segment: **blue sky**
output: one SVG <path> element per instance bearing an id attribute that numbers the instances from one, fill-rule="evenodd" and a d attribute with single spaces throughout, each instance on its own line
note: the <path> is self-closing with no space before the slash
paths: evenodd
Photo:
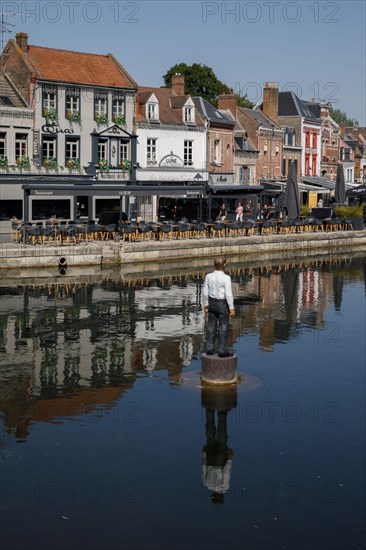
<path id="1" fill-rule="evenodd" d="M 16 26 L 10 30 L 28 32 L 30 44 L 103 54 L 112 52 L 140 85 L 159 86 L 163 84 L 162 76 L 173 65 L 180 62 L 205 64 L 212 67 L 218 77 L 236 91 L 245 92 L 254 103 L 260 99 L 263 85 L 266 81 L 277 81 L 281 90 L 293 90 L 303 99 L 309 100 L 313 97 L 329 101 L 365 126 L 366 122 L 365 103 L 365 67 L 366 33 L 365 1 L 298 0 L 294 2 L 280 0 L 235 2 L 169 1 L 129 1 L 40 0 L 36 1 L 0 1 L 0 11 L 17 13 L 6 20 Z M 5 42 L 12 35 L 4 34 Z"/>

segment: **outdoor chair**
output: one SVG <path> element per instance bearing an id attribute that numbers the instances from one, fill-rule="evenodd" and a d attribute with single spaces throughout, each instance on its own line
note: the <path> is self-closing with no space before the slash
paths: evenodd
<path id="1" fill-rule="evenodd" d="M 192 231 L 193 237 L 198 239 L 201 237 L 205 237 L 207 228 L 205 223 L 200 223 L 195 226 L 194 226 Z"/>
<path id="2" fill-rule="evenodd" d="M 314 218 L 310 217 L 308 217 L 303 220 L 303 227 L 304 231 L 309 231 L 313 230 L 314 220 Z"/>
<path id="3" fill-rule="evenodd" d="M 136 239 L 136 232 L 134 228 L 128 225 L 124 225 L 121 229 L 122 233 L 122 237 L 124 240 L 128 240 L 129 242 L 137 240 Z"/>
<path id="4" fill-rule="evenodd" d="M 273 233 L 273 222 L 270 220 L 265 220 L 262 225 L 261 234 L 264 235 L 266 234 L 269 235 Z"/>
<path id="5" fill-rule="evenodd" d="M 316 218 L 313 223 L 314 231 L 323 231 L 324 227 L 323 226 L 323 220 Z"/>
<path id="6" fill-rule="evenodd" d="M 217 222 L 215 223 L 214 223 L 211 229 L 211 233 L 213 237 L 225 237 L 225 225 L 226 224 Z"/>
<path id="7" fill-rule="evenodd" d="M 104 240 L 108 240 L 108 238 L 112 238 L 115 239 L 116 233 L 116 228 L 115 224 L 109 224 L 103 228 L 102 235 L 102 239 Z"/>
<path id="8" fill-rule="evenodd" d="M 243 222 L 238 221 L 234 221 L 229 228 L 229 235 L 232 236 L 238 236 L 243 234 L 244 229 Z"/>
<path id="9" fill-rule="evenodd" d="M 296 233 L 301 232 L 304 230 L 304 223 L 302 219 L 298 219 L 294 220 L 294 225 Z"/>
<path id="10" fill-rule="evenodd" d="M 341 220 L 342 229 L 345 230 L 353 230 L 352 218 L 345 218 Z"/>
<path id="11" fill-rule="evenodd" d="M 162 237 L 162 240 L 167 239 L 172 239 L 173 233 L 172 226 L 169 224 L 164 224 L 160 229 L 160 233 Z"/>
<path id="12" fill-rule="evenodd" d="M 248 220 L 243 222 L 243 227 L 246 236 L 253 235 L 255 231 L 255 227 L 256 225 L 254 220 Z"/>
<path id="13" fill-rule="evenodd" d="M 150 240 L 152 235 L 152 229 L 148 224 L 144 224 L 141 228 L 140 226 L 140 239 L 143 240 Z"/>
<path id="14" fill-rule="evenodd" d="M 180 223 L 178 227 L 177 234 L 177 239 L 180 238 L 189 238 L 190 236 L 190 229 L 187 223 Z"/>

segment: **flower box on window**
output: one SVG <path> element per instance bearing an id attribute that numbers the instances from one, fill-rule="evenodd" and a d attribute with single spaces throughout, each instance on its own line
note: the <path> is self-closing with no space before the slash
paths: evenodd
<path id="1" fill-rule="evenodd" d="M 126 124 L 126 120 L 124 115 L 113 115 L 112 120 L 114 123 L 121 126 Z"/>
<path id="2" fill-rule="evenodd" d="M 78 159 L 68 159 L 66 162 L 65 166 L 69 169 L 80 169 L 80 160 Z"/>
<path id="3" fill-rule="evenodd" d="M 44 167 L 49 170 L 52 169 L 57 169 L 58 167 L 57 159 L 55 158 L 44 158 L 42 163 L 43 167 Z"/>
<path id="4" fill-rule="evenodd" d="M 66 113 L 66 119 L 70 122 L 75 122 L 80 124 L 81 122 L 81 116 L 79 112 L 78 111 L 74 111 L 68 110 Z"/>
<path id="5" fill-rule="evenodd" d="M 0 168 L 8 170 L 8 160 L 7 156 L 0 156 Z"/>
<path id="6" fill-rule="evenodd" d="M 109 169 L 109 164 L 107 160 L 105 159 L 103 159 L 98 162 L 98 167 L 100 171 L 108 171 Z"/>
<path id="7" fill-rule="evenodd" d="M 107 124 L 108 124 L 108 115 L 106 114 L 101 114 L 97 113 L 95 116 L 95 120 L 98 125 Z"/>
<path id="8" fill-rule="evenodd" d="M 19 169 L 24 169 L 22 168 L 29 169 L 30 167 L 30 161 L 29 157 L 17 157 L 16 162 L 16 164 Z"/>
<path id="9" fill-rule="evenodd" d="M 120 162 L 119 167 L 124 170 L 131 170 L 132 164 L 131 166 L 131 162 L 127 160 L 124 160 Z"/>
<path id="10" fill-rule="evenodd" d="M 46 121 L 57 121 L 58 119 L 58 114 L 55 108 L 44 108 L 42 114 L 43 117 L 46 118 Z"/>

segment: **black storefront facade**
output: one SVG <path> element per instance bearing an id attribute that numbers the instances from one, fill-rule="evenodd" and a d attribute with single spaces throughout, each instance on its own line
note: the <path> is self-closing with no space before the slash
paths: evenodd
<path id="1" fill-rule="evenodd" d="M 195 183 L 189 182 L 176 184 L 172 183 L 168 184 L 141 182 L 139 184 L 112 180 L 106 180 L 102 182 L 89 177 L 76 179 L 54 180 L 49 179 L 40 181 L 33 178 L 22 185 L 24 196 L 24 221 L 29 222 L 53 216 L 38 216 L 42 205 L 53 205 L 58 203 L 63 205 L 65 216 L 59 215 L 54 217 L 76 220 L 81 217 L 83 220 L 99 218 L 103 211 L 118 210 L 121 216 L 124 211 L 129 219 L 136 219 L 139 214 L 136 208 L 138 198 L 147 197 L 175 197 L 195 200 L 199 203 L 198 216 L 201 221 L 205 211 L 207 220 L 212 220 L 216 218 L 218 208 L 223 202 L 228 205 L 228 211 L 234 213 L 236 206 L 239 201 L 243 203 L 245 213 L 250 217 L 257 217 L 257 205 L 261 202 L 262 186 L 210 186 L 207 182 Z M 86 217 L 80 211 L 80 202 L 88 205 Z M 206 202 L 206 208 L 203 207 Z"/>

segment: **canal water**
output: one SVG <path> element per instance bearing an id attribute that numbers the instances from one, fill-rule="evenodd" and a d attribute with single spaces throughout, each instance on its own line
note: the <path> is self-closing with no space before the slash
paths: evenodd
<path id="1" fill-rule="evenodd" d="M 227 271 L 232 277 L 236 308 L 229 335 L 230 346 L 238 355 L 239 385 L 223 392 L 200 387 L 200 359 L 203 348 L 205 322 L 201 304 L 203 280 L 211 266 L 163 266 L 154 273 L 136 270 L 130 273 L 110 270 L 76 277 L 70 272 L 42 278 L 4 280 L 0 285 L 0 408 L 2 428 L 0 455 L 1 463 L 0 542 L 3 550 L 50 549 L 205 549 L 275 550 L 289 549 L 336 550 L 365 548 L 365 317 L 366 259 L 360 254 L 260 263 L 230 262 Z"/>

